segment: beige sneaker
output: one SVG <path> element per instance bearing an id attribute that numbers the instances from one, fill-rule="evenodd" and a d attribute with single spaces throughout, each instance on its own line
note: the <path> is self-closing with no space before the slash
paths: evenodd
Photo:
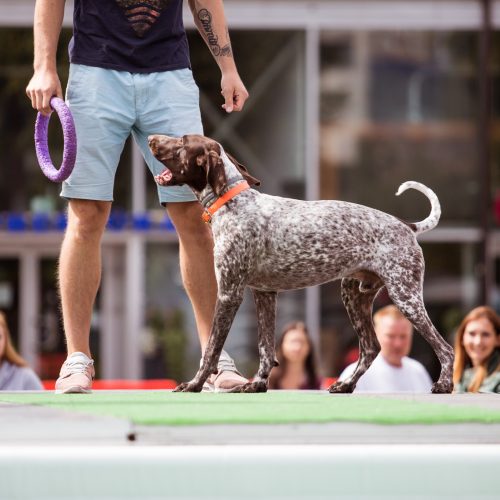
<path id="1" fill-rule="evenodd" d="M 248 380 L 244 377 L 238 371 L 232 358 L 224 351 L 221 352 L 218 364 L 218 373 L 210 376 L 205 383 L 202 390 L 204 392 L 229 392 L 236 387 L 248 383 Z"/>
<path id="2" fill-rule="evenodd" d="M 76 352 L 69 356 L 62 366 L 59 377 L 56 382 L 55 387 L 55 394 L 84 393 L 92 393 L 92 380 L 95 376 L 94 361 L 83 353 Z"/>

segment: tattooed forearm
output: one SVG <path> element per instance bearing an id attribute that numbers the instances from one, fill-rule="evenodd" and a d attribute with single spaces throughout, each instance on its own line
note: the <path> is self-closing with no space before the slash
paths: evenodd
<path id="1" fill-rule="evenodd" d="M 212 16 L 208 9 L 204 8 L 198 11 L 197 16 L 201 26 L 203 34 L 214 56 L 228 57 L 232 57 L 232 52 L 231 45 L 232 44 L 228 43 L 221 47 L 219 43 L 219 37 L 215 34 L 212 21 Z M 229 40 L 229 37 L 226 38 Z"/>
<path id="2" fill-rule="evenodd" d="M 232 57 L 232 51 L 231 46 L 232 45 L 228 44 L 221 48 L 220 52 L 220 56 L 223 56 Z"/>

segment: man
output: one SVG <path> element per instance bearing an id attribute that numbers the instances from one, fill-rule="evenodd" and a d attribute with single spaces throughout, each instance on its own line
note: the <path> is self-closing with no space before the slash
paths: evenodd
<path id="1" fill-rule="evenodd" d="M 431 392 L 432 380 L 423 365 L 417 361 L 408 357 L 412 342 L 412 325 L 394 305 L 389 305 L 379 310 L 373 317 L 376 335 L 381 347 L 380 352 L 366 372 L 361 376 L 356 385 L 354 392 L 379 392 L 390 393 L 413 392 Z M 338 379 L 345 380 L 353 373 L 357 363 L 347 366 Z"/>
<path id="2" fill-rule="evenodd" d="M 75 0 L 73 37 L 69 48 L 71 64 L 66 99 L 74 117 L 78 140 L 77 160 L 71 176 L 63 183 L 61 195 L 68 200 L 68 224 L 59 259 L 59 285 L 68 355 L 56 384 L 57 393 L 90 392 L 94 372 L 89 345 L 91 313 L 101 278 L 101 240 L 112 204 L 114 176 L 125 141 L 132 132 L 153 175 L 158 175 L 165 167 L 152 156 L 147 144 L 147 135 L 159 133 L 180 136 L 190 133 L 203 133 L 199 107 L 199 93 L 191 73 L 187 40 L 182 21 L 182 0 Z M 213 266 L 213 243 L 210 228 L 201 219 L 202 210 L 190 189 L 184 186 L 165 188 L 158 186 L 159 200 L 167 209 L 179 236 L 181 275 L 193 308 L 202 350 L 208 341 L 215 304 L 217 287 Z M 51 96 L 63 97 L 56 67 L 56 51 L 63 18 L 65 0 L 36 0 L 34 25 L 34 74 L 26 90 L 34 108 L 47 115 L 51 112 L 49 104 Z M 241 111 L 248 96 L 235 65 L 221 0 L 188 0 L 196 25 L 221 70 L 225 112 Z M 208 387 L 214 390 L 228 390 L 247 381 L 237 371 L 231 358 L 223 351 L 218 375 L 211 378 Z"/>

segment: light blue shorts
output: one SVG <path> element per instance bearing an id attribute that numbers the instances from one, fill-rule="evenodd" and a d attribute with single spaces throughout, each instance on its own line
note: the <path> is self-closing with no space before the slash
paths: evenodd
<path id="1" fill-rule="evenodd" d="M 77 138 L 77 158 L 73 172 L 63 184 L 61 196 L 68 199 L 75 198 L 93 200 L 112 201 L 115 174 L 125 142 L 131 133 L 139 146 L 152 175 L 157 175 L 165 169 L 164 165 L 153 157 L 148 146 L 147 137 L 152 134 L 179 136 L 187 134 L 203 134 L 199 105 L 199 90 L 194 80 L 190 69 L 184 69 L 146 74 L 132 73 L 76 64 L 71 64 L 66 95 L 66 101 L 71 110 L 75 123 Z M 160 203 L 195 201 L 195 196 L 188 186 L 157 187 Z"/>

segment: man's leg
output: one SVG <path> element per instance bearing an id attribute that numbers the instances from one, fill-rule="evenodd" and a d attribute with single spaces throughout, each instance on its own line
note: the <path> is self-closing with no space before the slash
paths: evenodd
<path id="1" fill-rule="evenodd" d="M 186 186 L 158 187 L 158 191 L 160 203 L 167 206 L 170 217 L 176 228 L 180 244 L 180 262 L 182 279 L 193 308 L 201 346 L 203 353 L 209 337 L 215 308 L 217 290 L 213 262 L 213 242 L 210 227 L 201 220 L 202 210 L 191 189 Z M 154 158 L 149 148 L 147 138 L 150 134 L 162 134 L 180 136 L 191 133 L 203 134 L 203 129 L 199 105 L 199 91 L 189 68 L 155 73 L 139 80 L 148 89 L 138 107 L 139 119 L 132 130 L 134 137 L 141 149 L 152 175 L 158 175 L 165 169 L 164 165 Z M 237 371 L 231 358 L 223 350 L 218 365 L 219 373 L 213 384 L 215 390 L 225 390 L 230 386 L 242 385 L 247 382 Z"/>
<path id="2" fill-rule="evenodd" d="M 89 342 L 91 317 L 94 303 L 101 277 L 101 240 L 110 212 L 111 202 L 82 200 L 74 199 L 69 201 L 68 214 L 68 224 L 61 250 L 59 264 L 59 285 L 65 334 L 67 343 L 68 358 L 61 371 L 56 387 L 56 392 L 89 392 L 93 375 Z"/>
<path id="3" fill-rule="evenodd" d="M 208 341 L 214 313 L 217 291 L 217 285 L 215 277 L 213 261 L 213 240 L 210 227 L 201 220 L 202 210 L 201 205 L 197 202 L 180 202 L 178 203 L 169 203 L 167 207 L 169 215 L 176 229 L 179 239 L 179 253 L 181 274 L 184 286 L 192 304 L 201 346 L 203 352 Z"/>
<path id="4" fill-rule="evenodd" d="M 202 206 L 197 202 L 179 202 L 167 204 L 168 213 L 177 231 L 179 239 L 179 249 L 181 274 L 184 286 L 192 304 L 203 354 L 207 344 L 212 325 L 217 293 L 217 285 L 215 277 L 213 255 L 213 240 L 210 226 L 202 221 Z M 249 382 L 236 369 L 233 361 L 225 351 L 223 351 L 218 364 L 219 373 L 208 380 L 204 388 L 208 390 L 227 391 Z"/>
<path id="5" fill-rule="evenodd" d="M 69 200 L 68 226 L 61 251 L 59 267 L 59 283 L 64 325 L 69 355 L 61 370 L 60 376 L 56 384 L 56 392 L 89 392 L 94 371 L 89 349 L 90 325 L 93 307 L 101 276 L 101 238 L 110 213 L 116 171 L 124 145 L 136 120 L 136 100 L 132 73 L 72 63 L 66 91 L 66 101 L 72 113 L 78 138 L 76 163 L 71 174 L 62 184 L 61 196 Z"/>

